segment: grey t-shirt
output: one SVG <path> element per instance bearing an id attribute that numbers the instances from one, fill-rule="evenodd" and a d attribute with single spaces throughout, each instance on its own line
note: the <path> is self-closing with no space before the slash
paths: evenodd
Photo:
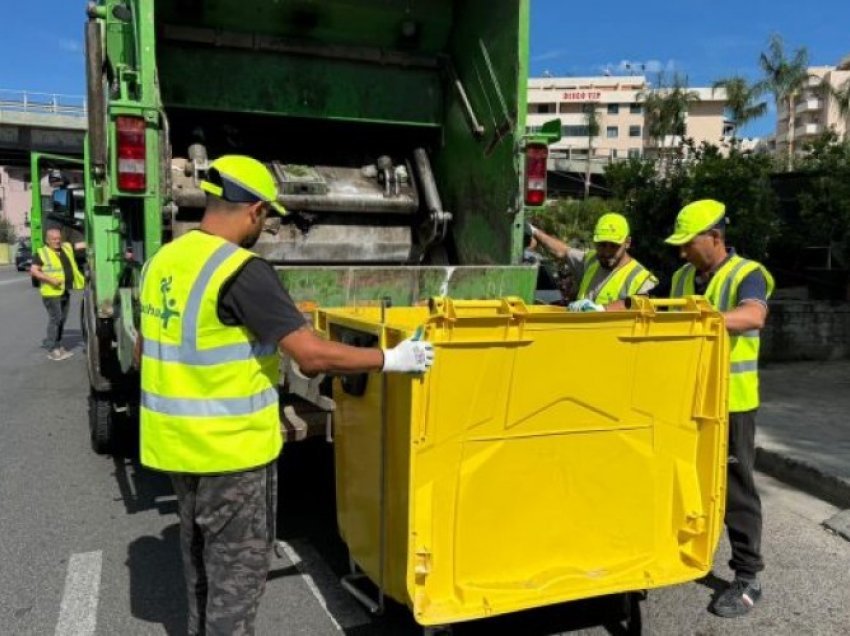
<path id="1" fill-rule="evenodd" d="M 583 250 L 570 247 L 564 260 L 565 264 L 569 267 L 579 287 L 583 278 L 587 264 L 587 256 L 591 250 Z M 616 270 L 609 270 L 601 264 L 590 283 L 586 297 L 591 300 L 594 301 L 604 286 Z M 639 296 L 647 294 L 657 286 L 657 281 L 652 278 L 648 278 L 638 291 Z"/>

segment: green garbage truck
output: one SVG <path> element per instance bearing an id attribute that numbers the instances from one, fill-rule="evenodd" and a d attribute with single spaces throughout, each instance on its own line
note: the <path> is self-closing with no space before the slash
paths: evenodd
<path id="1" fill-rule="evenodd" d="M 132 356 L 138 321 L 138 284 L 141 265 L 165 243 L 197 226 L 206 200 L 198 185 L 213 158 L 232 153 L 252 155 L 267 164 L 278 180 L 281 201 L 291 214 L 269 222 L 255 251 L 275 265 L 294 298 L 306 308 L 372 303 L 411 305 L 429 297 L 484 298 L 511 296 L 532 300 L 537 268 L 521 265 L 524 211 L 545 204 L 547 145 L 560 135 L 559 121 L 527 137 L 525 96 L 528 70 L 529 1 L 445 0 L 101 0 L 89 4 L 85 29 L 88 127 L 83 168 L 88 275 L 82 310 L 90 385 L 90 428 L 94 451 L 110 452 L 127 413 L 134 414 L 138 391 Z M 297 428 L 305 419 L 292 415 Z"/>

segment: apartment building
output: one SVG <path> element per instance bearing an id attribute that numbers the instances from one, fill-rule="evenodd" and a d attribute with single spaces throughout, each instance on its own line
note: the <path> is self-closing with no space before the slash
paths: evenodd
<path id="1" fill-rule="evenodd" d="M 641 156 L 657 143 L 647 135 L 645 114 L 642 102 L 643 95 L 652 89 L 645 76 L 602 76 L 598 77 L 556 77 L 533 78 L 529 80 L 527 125 L 531 130 L 554 118 L 560 118 L 562 123 L 562 140 L 551 147 L 552 156 L 573 159 L 586 159 L 590 150 L 592 159 L 602 161 L 615 160 Z M 730 132 L 725 116 L 725 91 L 708 88 L 688 88 L 699 95 L 699 100 L 692 104 L 686 117 L 686 136 L 694 138 L 697 143 L 705 141 L 720 145 L 722 138 Z M 595 109 L 599 126 L 599 136 L 589 139 L 587 111 L 591 108 Z M 658 141 L 658 145 L 675 145 L 680 139 L 669 138 Z"/>
<path id="2" fill-rule="evenodd" d="M 831 128 L 841 137 L 846 139 L 850 130 L 850 112 L 842 113 L 838 103 L 831 94 L 827 86 L 841 90 L 850 80 L 850 55 L 837 66 L 818 66 L 809 68 L 810 77 L 805 86 L 796 96 L 793 106 L 793 120 L 790 114 L 787 103 L 779 104 L 777 110 L 777 121 L 775 134 L 769 142 L 770 148 L 780 154 L 787 153 L 789 140 L 793 137 L 796 153 L 800 154 L 806 144 Z"/>

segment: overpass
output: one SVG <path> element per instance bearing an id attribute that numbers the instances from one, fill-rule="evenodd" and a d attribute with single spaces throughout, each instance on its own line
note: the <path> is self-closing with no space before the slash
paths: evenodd
<path id="1" fill-rule="evenodd" d="M 79 96 L 0 89 L 0 166 L 27 166 L 29 162 L 29 153 L 34 150 L 79 156 L 83 155 L 83 141 L 87 125 L 87 117 L 85 99 Z"/>

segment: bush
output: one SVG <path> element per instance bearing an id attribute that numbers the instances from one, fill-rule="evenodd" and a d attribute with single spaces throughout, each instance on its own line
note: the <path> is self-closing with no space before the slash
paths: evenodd
<path id="1" fill-rule="evenodd" d="M 592 248 L 592 240 L 593 230 L 599 217 L 608 212 L 620 212 L 622 204 L 618 201 L 592 197 L 588 199 L 576 200 L 554 200 L 545 208 L 535 213 L 529 218 L 530 222 L 548 234 L 557 237 L 575 247 L 584 249 Z"/>
<path id="2" fill-rule="evenodd" d="M 17 235 L 14 227 L 9 220 L 2 216 L 0 216 L 0 243 L 11 244 L 15 242 L 17 238 Z"/>

